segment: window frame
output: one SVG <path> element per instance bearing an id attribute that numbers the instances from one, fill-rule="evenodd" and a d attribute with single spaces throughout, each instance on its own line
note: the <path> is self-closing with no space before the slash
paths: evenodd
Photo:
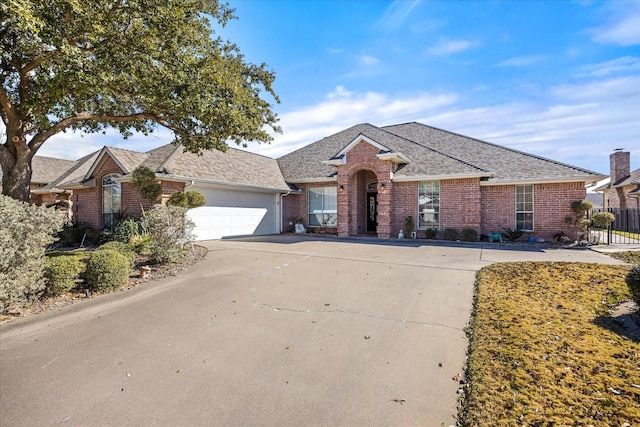
<path id="1" fill-rule="evenodd" d="M 535 230 L 535 224 L 534 220 L 535 216 L 535 193 L 533 184 L 528 184 L 524 185 L 515 185 L 515 195 L 514 200 L 515 204 L 514 208 L 515 212 L 515 229 L 523 231 L 530 232 Z M 530 195 L 530 200 L 526 200 L 527 195 Z M 528 214 L 531 219 L 525 219 Z M 525 227 L 520 227 L 521 223 Z M 525 217 L 524 219 L 520 219 L 520 217 Z M 530 224 L 530 228 L 526 227 Z M 525 200 L 518 200 L 520 199 L 525 199 Z"/>
<path id="2" fill-rule="evenodd" d="M 429 180 L 427 181 L 418 181 L 417 208 L 417 216 L 418 220 L 417 229 L 421 230 L 433 229 L 440 230 L 440 194 L 441 184 L 439 180 Z M 437 197 L 432 197 L 436 194 L 433 190 L 432 186 L 430 193 L 423 195 L 427 197 L 431 196 L 429 202 L 420 203 L 421 195 L 423 197 L 422 188 L 428 184 L 437 187 Z M 429 214 L 434 216 L 436 220 L 434 221 L 426 221 L 424 215 Z M 427 209 L 431 209 L 433 211 L 427 211 Z M 425 206 L 424 208 L 420 206 Z"/>
<path id="3" fill-rule="evenodd" d="M 118 178 L 122 175 L 115 173 L 111 173 L 102 177 L 101 196 L 101 213 L 102 229 L 112 229 L 115 224 L 114 223 L 115 217 L 117 213 L 122 211 L 122 188 L 121 183 L 117 182 L 114 178 Z M 114 203 L 114 197 L 117 193 L 117 209 Z M 107 207 L 106 198 L 107 193 L 110 202 Z M 108 206 L 109 210 L 105 210 Z"/>
<path id="4" fill-rule="evenodd" d="M 308 227 L 337 228 L 338 213 L 337 210 L 337 201 L 338 189 L 334 186 L 325 186 L 323 187 L 309 187 L 307 191 L 307 219 Z M 313 194 L 321 194 L 321 208 L 312 210 L 312 203 L 311 198 Z M 327 203 L 332 196 L 335 204 L 335 208 L 332 208 L 331 203 Z M 326 215 L 330 215 L 325 226 L 322 221 L 326 218 Z M 321 215 L 322 220 L 318 220 L 318 215 Z M 316 220 L 312 221 L 312 216 L 314 216 Z M 332 192 L 334 194 L 325 194 Z"/>

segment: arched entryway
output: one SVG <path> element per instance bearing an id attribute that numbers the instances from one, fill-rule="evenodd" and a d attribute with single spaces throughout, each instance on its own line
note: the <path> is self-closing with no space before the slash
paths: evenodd
<path id="1" fill-rule="evenodd" d="M 365 169 L 357 172 L 353 174 L 350 180 L 350 186 L 349 211 L 351 212 L 352 228 L 349 235 L 377 235 L 378 229 L 378 179 L 376 175 L 373 171 Z"/>

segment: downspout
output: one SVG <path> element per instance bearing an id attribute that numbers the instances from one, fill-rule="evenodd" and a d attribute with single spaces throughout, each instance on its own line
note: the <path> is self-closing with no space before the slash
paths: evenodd
<path id="1" fill-rule="evenodd" d="M 193 180 L 191 180 L 190 183 L 191 184 L 185 185 L 184 189 L 185 191 L 189 188 L 193 186 L 195 183 L 195 181 Z"/>
<path id="2" fill-rule="evenodd" d="M 284 226 L 283 207 L 283 198 L 291 194 L 291 191 L 289 191 L 285 194 L 280 194 L 280 201 L 279 206 L 281 221 L 281 225 L 280 234 L 284 233 Z"/>

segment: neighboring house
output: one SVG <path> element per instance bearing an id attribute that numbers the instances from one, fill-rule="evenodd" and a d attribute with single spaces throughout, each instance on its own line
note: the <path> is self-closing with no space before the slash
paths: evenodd
<path id="1" fill-rule="evenodd" d="M 412 216 L 418 237 L 424 237 L 427 229 L 439 230 L 472 228 L 481 234 L 500 232 L 504 228 L 525 230 L 537 238 L 549 239 L 561 230 L 571 235 L 572 230 L 564 221 L 571 214 L 570 203 L 586 198 L 585 185 L 605 177 L 597 173 L 413 122 L 399 125 L 379 127 L 368 124 L 360 124 L 311 144 L 277 160 L 287 182 L 301 190 L 283 199 L 285 220 L 293 221 L 301 219 L 309 227 L 332 229 L 340 236 L 355 236 L 373 233 L 382 238 L 395 237 L 402 228 L 407 216 Z"/>
<path id="2" fill-rule="evenodd" d="M 230 148 L 226 153 L 214 150 L 204 152 L 201 156 L 183 151 L 182 147 L 169 144 L 144 153 L 108 147 L 84 157 L 76 162 L 60 176 L 45 186 L 31 191 L 37 197 L 51 197 L 56 194 L 72 193 L 69 199 L 74 221 L 99 229 L 109 227 L 120 212 L 139 219 L 143 209 L 151 208 L 149 202 L 140 199 L 134 186 L 130 184 L 131 174 L 137 166 L 145 166 L 154 171 L 163 188 L 162 201 L 166 200 L 175 191 L 197 190 L 207 198 L 206 206 L 190 210 L 189 215 L 196 224 L 197 240 L 218 239 L 230 235 L 275 234 L 281 232 L 280 198 L 290 190 L 284 180 L 275 160 L 248 152 Z"/>
<path id="3" fill-rule="evenodd" d="M 609 182 L 595 189 L 594 191 L 602 192 L 602 198 L 604 202 L 603 208 L 640 209 L 639 199 L 640 195 L 640 168 L 630 172 L 630 152 L 616 151 L 610 155 L 610 178 Z"/>
<path id="4" fill-rule="evenodd" d="M 189 214 L 196 223 L 197 238 L 201 240 L 240 235 L 274 234 L 291 229 L 296 222 L 301 222 L 311 231 L 322 231 L 343 236 L 375 235 L 382 238 L 396 237 L 408 216 L 413 217 L 417 237 L 424 237 L 430 228 L 442 233 L 448 227 L 460 232 L 465 228 L 472 228 L 480 234 L 495 233 L 507 228 L 519 228 L 538 238 L 549 239 L 558 232 L 573 233 L 564 220 L 571 212 L 570 203 L 586 198 L 585 186 L 605 177 L 597 173 L 417 123 L 406 124 L 378 127 L 368 124 L 357 125 L 308 145 L 276 160 L 231 148 L 227 152 L 207 151 L 201 156 L 183 152 L 181 147 L 166 145 L 145 153 L 106 147 L 77 161 L 63 174 L 43 187 L 34 189 L 33 194 L 38 197 L 71 194 L 70 199 L 74 220 L 99 228 L 108 226 L 118 212 L 123 211 L 134 217 L 141 216 L 140 201 L 134 188 L 129 182 L 131 172 L 139 165 L 147 166 L 154 171 L 164 190 L 164 201 L 172 192 L 192 189 L 202 192 L 207 199 L 207 206 L 191 210 Z"/>

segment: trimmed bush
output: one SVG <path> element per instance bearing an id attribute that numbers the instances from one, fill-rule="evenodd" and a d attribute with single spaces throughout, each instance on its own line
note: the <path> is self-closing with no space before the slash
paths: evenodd
<path id="1" fill-rule="evenodd" d="M 464 228 L 462 231 L 462 239 L 463 241 L 472 242 L 477 242 L 478 240 L 478 233 L 475 229 L 471 228 Z"/>
<path id="2" fill-rule="evenodd" d="M 146 225 L 152 238 L 152 242 L 150 250 L 150 256 L 152 260 L 158 263 L 170 263 L 180 261 L 186 254 L 184 247 L 188 242 L 192 242 L 194 238 L 192 231 L 194 227 L 193 222 L 186 217 L 187 208 L 174 206 L 157 205 L 147 213 L 144 219 Z"/>
<path id="3" fill-rule="evenodd" d="M 615 221 L 615 217 L 613 213 L 609 212 L 597 212 L 592 215 L 592 223 L 595 228 L 605 228 L 609 227 L 609 225 Z"/>
<path id="4" fill-rule="evenodd" d="M 130 267 L 133 268 L 136 258 L 136 254 L 132 247 L 125 243 L 115 241 L 111 241 L 101 245 L 97 250 L 113 250 L 125 256 L 130 262 Z"/>
<path id="5" fill-rule="evenodd" d="M 58 296 L 67 292 L 73 288 L 77 279 L 83 269 L 84 265 L 82 260 L 83 256 L 71 255 L 61 255 L 46 257 L 45 264 L 44 274 L 46 286 L 46 295 L 51 296 Z"/>
<path id="6" fill-rule="evenodd" d="M 206 199 L 204 195 L 196 190 L 190 190 L 185 193 L 179 192 L 173 192 L 167 201 L 167 206 L 171 206 L 184 207 L 190 209 L 202 206 L 206 203 Z"/>
<path id="7" fill-rule="evenodd" d="M 458 234 L 457 230 L 450 228 L 446 228 L 444 231 L 444 232 L 443 236 L 445 240 L 453 241 L 457 240 L 458 236 Z"/>
<path id="8" fill-rule="evenodd" d="M 12 307 L 20 307 L 36 300 L 43 294 L 45 287 L 44 273 L 45 261 L 45 250 L 47 245 L 55 242 L 55 235 L 62 229 L 63 217 L 55 209 L 36 206 L 16 200 L 8 196 L 0 195 L 0 313 L 5 313 Z"/>
<path id="9" fill-rule="evenodd" d="M 631 269 L 625 278 L 625 280 L 630 290 L 632 298 L 640 308 L 640 265 L 636 264 Z"/>
<path id="10" fill-rule="evenodd" d="M 425 235 L 427 239 L 435 239 L 437 234 L 437 230 L 435 229 L 430 228 L 425 231 Z"/>
<path id="11" fill-rule="evenodd" d="M 89 256 L 84 277 L 88 287 L 94 290 L 101 291 L 116 289 L 127 284 L 131 270 L 130 262 L 128 258 L 120 252 L 109 249 L 95 251 Z"/>

